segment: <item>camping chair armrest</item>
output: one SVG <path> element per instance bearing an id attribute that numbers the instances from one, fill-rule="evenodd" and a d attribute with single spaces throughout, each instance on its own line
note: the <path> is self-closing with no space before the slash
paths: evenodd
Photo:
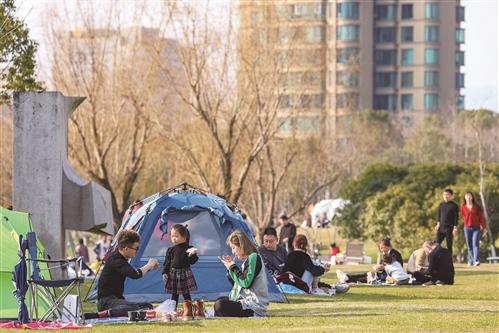
<path id="1" fill-rule="evenodd" d="M 84 257 L 78 257 L 66 259 L 55 260 L 51 259 L 35 258 L 27 258 L 27 260 L 34 261 L 36 261 L 46 263 L 60 263 L 79 262 L 77 261 L 81 262 L 83 258 Z"/>

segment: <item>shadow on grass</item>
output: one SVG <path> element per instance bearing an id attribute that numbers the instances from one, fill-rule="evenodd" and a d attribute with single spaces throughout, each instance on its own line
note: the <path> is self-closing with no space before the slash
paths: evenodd
<path id="1" fill-rule="evenodd" d="M 273 318 L 284 317 L 311 317 L 316 318 L 320 317 L 329 318 L 333 316 L 335 317 L 372 317 L 389 316 L 393 314 L 388 313 L 372 312 L 373 309 L 360 309 L 356 310 L 350 309 L 332 308 L 330 309 L 318 309 L 313 312 L 309 311 L 305 311 L 298 309 L 288 309 L 272 311 L 269 312 L 269 317 Z"/>
<path id="2" fill-rule="evenodd" d="M 288 299 L 291 304 L 322 303 L 341 302 L 371 302 L 375 303 L 391 301 L 403 301 L 426 300 L 430 302 L 433 300 L 451 300 L 484 301 L 482 297 L 472 298 L 464 296 L 462 297 L 453 297 L 452 294 L 423 294 L 420 296 L 412 294 L 404 295 L 398 295 L 382 293 L 375 293 L 371 292 L 367 293 L 360 293 L 350 293 L 334 297 L 303 296 L 299 297 L 294 296 L 292 297 L 288 296 Z M 437 287 L 428 287 L 432 289 Z M 397 287 L 388 287 L 391 288 L 399 288 Z M 383 287 L 375 287 L 379 289 Z M 426 288 L 425 286 L 420 288 Z M 488 302 L 488 299 L 484 300 Z M 495 299 L 489 299 L 492 301 Z"/>
<path id="3" fill-rule="evenodd" d="M 466 270 L 464 271 L 458 270 L 456 275 L 459 279 L 459 276 L 475 276 L 494 275 L 498 275 L 499 277 L 499 271 L 472 271 Z"/>

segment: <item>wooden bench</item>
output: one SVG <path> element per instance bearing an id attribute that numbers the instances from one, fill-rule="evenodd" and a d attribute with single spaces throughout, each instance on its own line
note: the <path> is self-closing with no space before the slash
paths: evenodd
<path id="1" fill-rule="evenodd" d="M 364 261 L 364 243 L 362 242 L 359 242 L 355 243 L 347 243 L 346 248 L 345 255 L 345 259 L 344 259 L 346 264 L 352 264 L 350 263 L 356 264 L 365 262 Z"/>
<path id="2" fill-rule="evenodd" d="M 485 259 L 490 263 L 495 263 L 499 262 L 499 256 L 495 256 L 495 257 L 490 256 Z"/>

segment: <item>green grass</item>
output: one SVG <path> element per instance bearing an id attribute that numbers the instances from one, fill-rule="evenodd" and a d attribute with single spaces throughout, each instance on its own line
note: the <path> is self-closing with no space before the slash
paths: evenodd
<path id="1" fill-rule="evenodd" d="M 269 317 L 260 319 L 250 318 L 228 319 L 209 319 L 200 321 L 146 324 L 112 325 L 95 325 L 91 332 L 260 332 L 270 333 L 281 332 L 454 332 L 499 332 L 499 302 L 498 294 L 499 272 L 499 264 L 483 264 L 478 267 L 471 268 L 461 265 L 456 266 L 456 284 L 452 286 L 433 286 L 429 287 L 417 286 L 382 287 L 353 286 L 347 294 L 332 297 L 314 296 L 288 296 L 290 304 L 272 303 L 269 307 Z M 361 272 L 369 268 L 365 265 L 357 266 L 336 266 L 348 272 Z M 334 272 L 326 273 L 324 280 L 331 283 L 337 281 Z M 85 304 L 86 310 L 95 310 L 95 305 Z"/>

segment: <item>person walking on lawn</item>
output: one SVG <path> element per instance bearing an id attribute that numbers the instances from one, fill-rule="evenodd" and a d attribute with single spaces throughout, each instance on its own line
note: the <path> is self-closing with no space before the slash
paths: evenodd
<path id="1" fill-rule="evenodd" d="M 447 248 L 452 254 L 453 237 L 457 237 L 457 229 L 459 213 L 459 207 L 453 200 L 453 189 L 448 188 L 443 191 L 443 202 L 439 205 L 438 212 L 436 230 L 436 240 L 440 245 L 446 238 Z"/>

